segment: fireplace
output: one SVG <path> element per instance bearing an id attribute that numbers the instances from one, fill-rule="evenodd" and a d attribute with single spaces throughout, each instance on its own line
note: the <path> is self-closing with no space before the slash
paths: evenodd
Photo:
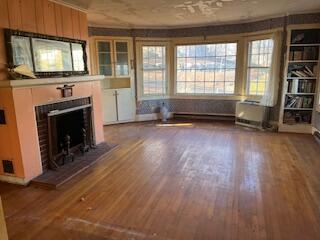
<path id="1" fill-rule="evenodd" d="M 0 98 L 2 114 L 3 122 L 0 118 L 0 164 L 0 181 L 4 181 L 24 185 L 41 176 L 54 173 L 63 173 L 67 176 L 70 172 L 75 173 L 75 168 L 79 169 L 89 165 L 95 161 L 98 155 L 104 154 L 109 148 L 100 148 L 101 144 L 107 145 L 104 140 L 102 113 L 101 88 L 100 83 L 104 76 L 89 76 L 64 77 L 60 78 L 17 80 L 0 81 Z M 75 128 L 85 127 L 86 137 L 88 145 L 94 145 L 98 147 L 81 156 L 76 156 L 73 162 L 66 164 L 57 171 L 49 171 L 52 166 L 50 164 L 50 151 L 52 151 L 54 156 L 63 150 L 59 146 L 65 131 L 63 128 L 66 123 Z M 49 118 L 50 122 L 57 122 L 59 131 L 52 134 L 55 138 L 51 139 L 52 145 L 49 144 L 49 131 L 54 125 L 49 126 Z M 69 134 L 74 135 L 70 141 L 70 148 L 79 148 L 80 138 L 80 133 L 76 136 L 73 132 Z M 62 94 L 61 89 L 66 85 L 73 85 L 72 96 L 66 96 Z M 72 124 L 68 123 L 68 119 L 60 120 L 63 117 L 69 118 L 71 114 L 75 114 L 76 124 Z M 56 179 L 61 179 L 61 175 L 53 177 Z M 58 160 L 59 166 L 62 160 Z"/>
<path id="2" fill-rule="evenodd" d="M 92 126 L 92 101 L 90 97 L 86 98 L 82 98 L 50 104 L 38 106 L 36 108 L 36 114 L 37 124 L 41 154 L 41 158 L 43 171 L 50 169 L 56 169 L 65 164 L 69 161 L 73 161 L 77 156 L 87 151 L 93 146 L 95 145 Z"/>

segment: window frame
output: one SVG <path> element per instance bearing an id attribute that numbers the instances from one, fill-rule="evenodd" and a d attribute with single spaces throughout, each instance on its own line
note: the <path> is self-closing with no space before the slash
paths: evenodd
<path id="1" fill-rule="evenodd" d="M 170 63 L 171 65 L 170 56 L 170 45 L 168 41 L 156 41 L 138 40 L 137 43 L 136 47 L 137 63 L 137 90 L 138 100 L 160 99 L 164 99 L 169 97 L 170 95 Z M 156 46 L 165 47 L 165 93 L 157 94 L 144 94 L 143 82 L 143 47 L 145 47 L 146 46 L 150 46 L 148 47 Z"/>
<path id="2" fill-rule="evenodd" d="M 205 99 L 218 97 L 219 98 L 225 99 L 232 98 L 239 96 L 239 85 L 241 85 L 241 83 L 236 79 L 241 79 L 239 78 L 240 56 L 239 45 L 241 45 L 240 42 L 239 38 L 233 38 L 230 40 L 223 40 L 209 39 L 205 41 L 196 41 L 179 42 L 175 43 L 173 47 L 174 49 L 173 59 L 174 63 L 173 76 L 174 76 L 173 87 L 174 91 L 173 92 L 173 97 L 180 98 L 180 97 L 197 98 L 203 98 Z M 235 43 L 236 45 L 236 53 L 235 78 L 234 93 L 229 93 L 231 94 L 225 93 L 224 94 L 218 93 L 178 93 L 177 90 L 177 47 L 180 46 L 198 45 L 213 44 L 229 44 L 231 43 Z"/>
<path id="3" fill-rule="evenodd" d="M 272 39 L 273 41 L 273 46 L 271 60 L 270 73 L 272 73 L 275 59 L 275 46 L 274 33 L 270 33 L 272 34 L 265 34 L 257 36 L 247 37 L 245 42 L 245 46 L 244 51 L 245 49 L 244 57 L 245 55 L 245 62 L 244 60 L 245 65 L 243 70 L 244 72 L 244 77 L 243 81 L 245 84 L 244 88 L 245 90 L 245 94 L 248 100 L 256 101 L 260 101 L 263 98 L 264 94 L 262 95 L 254 95 L 250 94 L 250 90 L 249 75 L 249 46 L 250 42 L 255 41 L 259 41 L 263 40 Z M 269 78 L 266 84 L 266 87 L 269 82 L 270 82 L 271 74 L 269 74 Z"/>

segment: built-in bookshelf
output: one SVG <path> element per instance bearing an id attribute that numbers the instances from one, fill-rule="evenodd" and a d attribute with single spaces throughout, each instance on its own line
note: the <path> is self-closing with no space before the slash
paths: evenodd
<path id="1" fill-rule="evenodd" d="M 312 122 L 317 92 L 317 84 L 319 72 L 320 38 L 320 29 L 315 28 L 313 29 L 291 29 L 288 35 L 286 64 L 284 85 L 279 128 L 280 131 L 297 132 L 303 132 L 307 133 L 312 131 Z"/>

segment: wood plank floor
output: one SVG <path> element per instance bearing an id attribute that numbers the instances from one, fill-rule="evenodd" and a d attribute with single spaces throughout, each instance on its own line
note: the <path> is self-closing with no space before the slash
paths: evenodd
<path id="1" fill-rule="evenodd" d="M 60 239 L 128 239 L 132 240 L 149 239 L 159 240 L 168 239 L 214 239 L 241 239 L 245 240 L 256 239 L 307 240 L 320 239 L 320 148 L 311 135 L 258 132 L 237 127 L 230 123 L 194 122 L 190 124 L 163 127 L 150 122 L 105 127 L 105 136 L 108 141 L 121 144 L 111 154 L 67 183 L 58 190 L 50 191 L 33 187 L 19 187 L 0 183 L 0 192 L 3 202 L 10 239 Z"/>

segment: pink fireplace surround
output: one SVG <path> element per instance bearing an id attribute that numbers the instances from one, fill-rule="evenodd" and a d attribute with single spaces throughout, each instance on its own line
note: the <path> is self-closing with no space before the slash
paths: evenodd
<path id="1" fill-rule="evenodd" d="M 93 131 L 96 144 L 104 142 L 103 124 L 102 115 L 102 105 L 100 83 L 104 76 L 77 76 L 79 77 L 58 78 L 27 80 L 10 80 L 0 81 L 0 109 L 5 111 L 6 124 L 0 124 L 0 180 L 3 181 L 24 185 L 34 178 L 42 174 L 42 169 L 40 151 L 35 111 L 35 106 L 50 104 L 55 102 L 71 100 L 77 98 L 88 97 L 92 97 Z M 57 88 L 65 84 L 73 84 L 73 97 L 62 98 L 61 93 Z M 5 173 L 2 164 L 2 160 L 8 160 L 13 162 L 14 174 Z"/>

